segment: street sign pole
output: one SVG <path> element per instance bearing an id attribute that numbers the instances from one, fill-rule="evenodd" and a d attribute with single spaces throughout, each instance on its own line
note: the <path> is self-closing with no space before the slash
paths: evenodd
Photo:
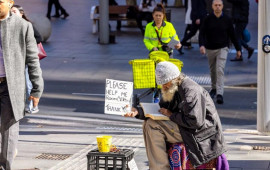
<path id="1" fill-rule="evenodd" d="M 99 42 L 102 44 L 108 44 L 109 42 L 109 4 L 108 0 L 99 0 L 99 11 L 100 15 L 99 30 L 100 28 L 99 33 Z"/>
<path id="2" fill-rule="evenodd" d="M 270 1 L 268 0 L 259 0 L 258 6 L 259 4 L 258 29 L 258 76 L 257 103 L 257 130 L 260 132 L 270 132 L 270 52 L 270 35 Z"/>

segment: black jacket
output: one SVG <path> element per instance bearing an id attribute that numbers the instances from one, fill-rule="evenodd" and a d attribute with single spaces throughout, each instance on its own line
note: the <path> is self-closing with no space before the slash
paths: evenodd
<path id="1" fill-rule="evenodd" d="M 36 38 L 36 43 L 38 44 L 43 41 L 43 38 L 42 37 L 36 28 L 33 26 L 34 34 L 35 40 Z"/>
<path id="2" fill-rule="evenodd" d="M 214 13 L 209 14 L 204 20 L 200 29 L 199 40 L 199 45 L 201 46 L 205 46 L 206 49 L 209 49 L 214 50 L 226 47 L 229 47 L 229 44 L 231 40 L 238 52 L 241 49 L 237 39 L 232 20 L 225 14 L 223 13 L 218 19 L 214 14 Z"/>
<path id="3" fill-rule="evenodd" d="M 220 119 L 212 99 L 207 91 L 202 87 L 186 76 L 183 81 L 171 102 L 165 102 L 161 101 L 159 106 L 169 110 L 173 113 L 170 120 L 178 124 L 181 136 L 182 136 L 187 151 L 192 164 L 197 167 L 202 164 L 206 163 L 215 158 L 219 156 L 226 151 L 225 143 L 221 124 Z M 141 108 L 139 110 L 140 115 L 136 118 L 144 118 Z"/>
<path id="4" fill-rule="evenodd" d="M 200 19 L 202 21 L 205 16 L 207 15 L 206 4 L 205 0 L 191 0 L 191 6 L 192 4 L 191 9 L 192 7 L 191 12 L 191 19 L 194 23 L 197 19 Z"/>
<path id="5" fill-rule="evenodd" d="M 232 3 L 232 15 L 234 22 L 241 22 L 248 23 L 249 11 L 249 0 L 226 0 L 231 3 Z"/>

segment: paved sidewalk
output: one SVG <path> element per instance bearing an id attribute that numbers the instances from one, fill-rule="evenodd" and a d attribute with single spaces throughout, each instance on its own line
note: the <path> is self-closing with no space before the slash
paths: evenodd
<path id="1" fill-rule="evenodd" d="M 45 170 L 57 170 L 61 169 L 66 170 L 75 170 L 80 169 L 85 170 L 87 166 L 86 156 L 89 151 L 96 148 L 96 136 L 105 134 L 113 136 L 113 144 L 120 148 L 129 148 L 135 150 L 135 160 L 139 169 L 144 170 L 148 169 L 146 156 L 141 127 L 142 121 L 125 117 L 109 115 L 101 115 L 93 113 L 85 113 L 65 111 L 45 110 L 41 105 L 41 110 L 39 114 L 35 114 L 29 115 L 21 122 L 20 127 L 19 153 L 15 160 L 13 169 L 29 169 L 34 167 Z M 226 104 L 217 106 L 222 122 L 225 137 L 228 147 L 227 157 L 228 157 L 231 169 L 236 170 L 240 169 L 245 170 L 265 170 L 270 169 L 270 161 L 269 157 L 270 151 L 270 136 L 266 136 L 256 131 L 256 89 L 252 88 L 237 89 L 233 88 L 226 88 Z M 71 156 L 65 160 L 51 160 L 54 154 L 67 154 Z M 51 154 L 51 157 L 40 159 L 36 158 L 43 153 Z M 238 105 L 234 100 L 240 101 Z"/>
<path id="2" fill-rule="evenodd" d="M 94 106 L 90 106 L 92 110 L 90 114 L 82 108 L 78 111 L 71 108 L 62 108 L 54 103 L 56 99 L 61 100 L 71 98 L 83 101 L 90 101 L 94 99 L 100 103 L 104 101 L 104 97 L 79 96 L 75 97 L 70 94 L 60 94 L 57 90 L 68 87 L 65 83 L 76 83 L 80 82 L 92 84 L 99 91 L 104 91 L 103 83 L 106 78 L 132 81 L 132 73 L 131 66 L 127 64 L 129 60 L 146 57 L 148 53 L 142 42 L 143 38 L 138 28 L 126 27 L 124 22 L 120 32 L 116 33 L 116 44 L 102 45 L 97 43 L 98 35 L 91 34 L 92 22 L 89 18 L 90 6 L 98 4 L 98 0 L 84 0 L 78 1 L 66 0 L 60 2 L 70 15 L 66 20 L 52 18 L 52 34 L 47 43 L 43 44 L 49 57 L 41 61 L 45 83 L 45 89 L 50 82 L 63 83 L 61 87 L 55 87 L 55 91 L 45 91 L 40 104 L 40 113 L 26 116 L 20 123 L 20 133 L 18 153 L 13 165 L 13 170 L 38 168 L 44 170 L 77 170 L 86 170 L 86 154 L 92 149 L 97 148 L 95 136 L 105 134 L 112 135 L 114 144 L 121 148 L 130 148 L 135 150 L 135 160 L 140 170 L 148 169 L 141 127 L 142 121 L 109 115 L 97 114 Z M 227 156 L 230 162 L 231 169 L 236 170 L 263 170 L 270 169 L 270 136 L 265 136 L 256 132 L 257 92 L 256 88 L 231 88 L 235 86 L 256 84 L 257 78 L 257 53 L 255 53 L 249 61 L 245 57 L 243 62 L 227 62 L 225 74 L 226 78 L 225 85 L 224 105 L 216 105 L 221 118 L 225 136 L 228 146 Z M 174 57 L 180 59 L 184 62 L 183 72 L 204 86 L 209 89 L 210 80 L 207 59 L 199 53 L 198 45 L 194 43 L 194 48 L 190 50 L 184 50 L 185 54 L 180 56 L 176 50 Z M 36 13 L 46 15 L 47 1 L 22 0 L 17 3 L 22 5 L 29 15 Z M 252 36 L 250 46 L 257 47 L 257 5 L 254 1 L 250 1 L 251 5 L 250 14 L 250 22 L 248 26 Z M 172 8 L 172 21 L 180 37 L 183 37 L 185 27 L 184 22 L 184 8 Z M 232 58 L 236 55 L 232 48 L 228 58 Z M 264 147 L 254 147 L 262 150 L 253 150 L 251 146 L 266 146 Z M 116 23 L 111 21 L 112 29 L 115 29 Z M 118 0 L 119 4 L 124 4 L 126 0 Z M 39 157 L 42 153 L 47 154 L 43 158 Z M 135 93 L 141 93 L 143 90 L 135 90 Z M 45 100 L 54 98 L 49 103 Z M 248 55 L 245 50 L 244 56 Z"/>

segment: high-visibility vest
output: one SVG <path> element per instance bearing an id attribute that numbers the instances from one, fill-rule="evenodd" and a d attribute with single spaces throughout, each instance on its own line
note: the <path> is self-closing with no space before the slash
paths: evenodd
<path id="1" fill-rule="evenodd" d="M 158 29 L 153 20 L 153 22 L 148 23 L 146 26 L 144 38 L 144 43 L 147 49 L 150 51 L 155 47 L 156 47 L 161 51 L 162 51 L 162 47 L 161 49 L 162 44 L 159 41 L 157 34 L 157 32 L 163 43 L 169 43 L 172 38 L 173 38 L 178 41 L 180 41 L 172 24 L 172 23 L 165 21 L 163 21 L 162 26 Z"/>

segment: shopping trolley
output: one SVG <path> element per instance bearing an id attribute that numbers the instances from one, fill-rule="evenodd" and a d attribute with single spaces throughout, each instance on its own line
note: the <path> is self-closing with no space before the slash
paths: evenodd
<path id="1" fill-rule="evenodd" d="M 133 75 L 133 79 L 134 89 L 149 89 L 139 95 L 134 93 L 133 97 L 133 106 L 137 106 L 142 98 L 149 95 L 153 93 L 152 102 L 154 102 L 156 94 L 161 87 L 156 84 L 155 71 L 156 64 L 162 61 L 168 61 L 174 63 L 179 69 L 181 71 L 183 66 L 183 62 L 178 59 L 169 58 L 169 56 L 167 52 L 161 51 L 154 51 L 150 53 L 148 58 L 146 59 L 138 59 L 130 60 L 129 62 L 132 66 Z"/>

